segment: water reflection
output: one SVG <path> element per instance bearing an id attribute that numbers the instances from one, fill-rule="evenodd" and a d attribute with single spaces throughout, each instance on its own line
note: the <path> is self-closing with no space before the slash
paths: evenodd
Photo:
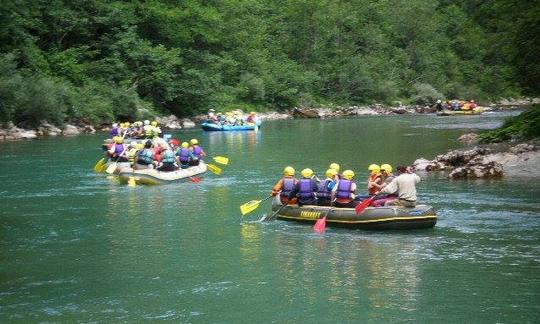
<path id="1" fill-rule="evenodd" d="M 240 148 L 244 151 L 254 152 L 256 148 L 260 143 L 262 135 L 260 131 L 227 131 L 225 132 L 208 132 L 208 146 L 212 148 L 212 150 L 222 150 L 227 152 L 236 151 Z"/>

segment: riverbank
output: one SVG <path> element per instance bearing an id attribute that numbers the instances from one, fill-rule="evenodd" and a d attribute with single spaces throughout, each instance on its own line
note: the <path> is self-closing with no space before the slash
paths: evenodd
<path id="1" fill-rule="evenodd" d="M 356 116 L 378 116 L 397 115 L 420 114 L 429 114 L 437 112 L 435 106 L 423 105 L 407 105 L 387 106 L 380 104 L 375 104 L 364 106 L 335 106 L 312 108 L 298 107 L 282 112 L 274 111 L 257 113 L 259 119 L 264 120 L 276 120 L 296 118 L 316 118 L 320 119 L 331 118 L 340 118 Z M 11 141 L 29 139 L 35 139 L 43 137 L 66 136 L 74 136 L 82 134 L 91 134 L 96 132 L 96 130 L 107 131 L 110 129 L 110 125 L 88 125 L 84 124 L 76 125 L 67 124 L 61 127 L 50 124 L 48 121 L 42 121 L 39 127 L 35 129 L 27 129 L 19 127 L 9 122 L 4 128 L 0 128 L 0 141 Z M 176 130 L 186 128 L 192 128 L 206 120 L 206 115 L 201 114 L 186 118 L 179 118 L 173 115 L 160 117 L 155 118 L 164 130 Z M 513 109 L 519 109 L 532 104 L 540 103 L 540 98 L 524 98 L 522 99 L 505 99 L 484 106 L 485 110 L 490 111 L 495 111 Z"/>

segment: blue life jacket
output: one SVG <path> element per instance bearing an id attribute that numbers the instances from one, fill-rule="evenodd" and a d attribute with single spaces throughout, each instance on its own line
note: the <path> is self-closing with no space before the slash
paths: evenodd
<path id="1" fill-rule="evenodd" d="M 189 162 L 190 152 L 191 151 L 187 148 L 180 148 L 180 149 L 178 152 L 179 159 L 181 163 L 185 164 Z"/>
<path id="2" fill-rule="evenodd" d="M 281 190 L 280 197 L 287 198 L 289 197 L 289 195 L 294 188 L 295 180 L 294 178 L 289 178 L 285 177 L 284 179 L 283 177 L 283 185 Z"/>
<path id="3" fill-rule="evenodd" d="M 315 195 L 312 188 L 312 180 L 310 179 L 300 179 L 299 182 L 299 189 L 297 195 L 298 199 L 299 197 L 301 201 L 309 200 L 316 197 L 315 196 Z"/>
<path id="4" fill-rule="evenodd" d="M 140 151 L 139 152 L 137 162 L 139 164 L 143 165 L 147 165 L 152 164 L 153 160 L 153 153 L 151 149 L 144 149 Z"/>
<path id="5" fill-rule="evenodd" d="M 166 163 L 174 163 L 175 161 L 175 157 L 173 152 L 169 150 L 165 150 L 161 155 L 161 162 Z"/>
<path id="6" fill-rule="evenodd" d="M 350 199 L 352 193 L 351 189 L 352 185 L 352 181 L 343 179 L 339 181 L 339 182 L 336 194 L 336 198 L 346 199 Z"/>
<path id="7" fill-rule="evenodd" d="M 317 196 L 321 198 L 331 198 L 331 188 L 329 188 L 329 184 L 334 182 L 331 180 L 327 179 L 322 182 L 319 185 Z"/>

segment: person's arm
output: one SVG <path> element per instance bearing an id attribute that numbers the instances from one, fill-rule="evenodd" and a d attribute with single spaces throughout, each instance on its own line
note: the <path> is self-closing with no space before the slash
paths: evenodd
<path id="1" fill-rule="evenodd" d="M 382 193 L 386 193 L 391 194 L 397 191 L 398 190 L 397 183 L 397 177 L 396 177 L 387 185 L 379 192 Z"/>
<path id="2" fill-rule="evenodd" d="M 283 186 L 283 179 L 280 179 L 275 185 L 272 189 L 272 196 L 276 196 L 281 190 Z"/>

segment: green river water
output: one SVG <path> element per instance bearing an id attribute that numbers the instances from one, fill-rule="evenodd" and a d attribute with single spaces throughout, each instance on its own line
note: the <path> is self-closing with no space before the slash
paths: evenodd
<path id="1" fill-rule="evenodd" d="M 314 233 L 311 226 L 281 221 L 258 222 L 271 209 L 268 201 L 243 219 L 238 210 L 242 203 L 267 196 L 287 164 L 299 170 L 308 166 L 321 176 L 331 161 L 356 171 L 360 188 L 364 188 L 369 163 L 411 164 L 417 157 L 431 158 L 461 145 L 455 139 L 469 129 L 497 127 L 505 115 L 496 113 L 466 117 L 404 116 L 321 120 L 294 120 L 265 122 L 260 132 L 228 132 L 205 133 L 199 129 L 181 131 L 174 135 L 182 139 L 198 138 L 209 155 L 224 155 L 232 160 L 219 177 L 208 172 L 200 183 L 185 183 L 153 187 L 120 185 L 103 174 L 93 174 L 92 167 L 101 156 L 100 146 L 106 134 L 5 143 L 0 143 L 0 236 L 0 323 L 54 322 L 150 322 L 160 320 L 187 323 L 383 323 L 395 322 L 446 323 L 539 323 L 540 317 L 540 183 L 529 176 L 499 180 L 450 181 L 442 174 L 420 174 L 423 180 L 418 187 L 420 201 L 434 206 L 440 219 L 434 229 L 410 231 L 369 231 L 328 228 L 324 235 Z"/>

